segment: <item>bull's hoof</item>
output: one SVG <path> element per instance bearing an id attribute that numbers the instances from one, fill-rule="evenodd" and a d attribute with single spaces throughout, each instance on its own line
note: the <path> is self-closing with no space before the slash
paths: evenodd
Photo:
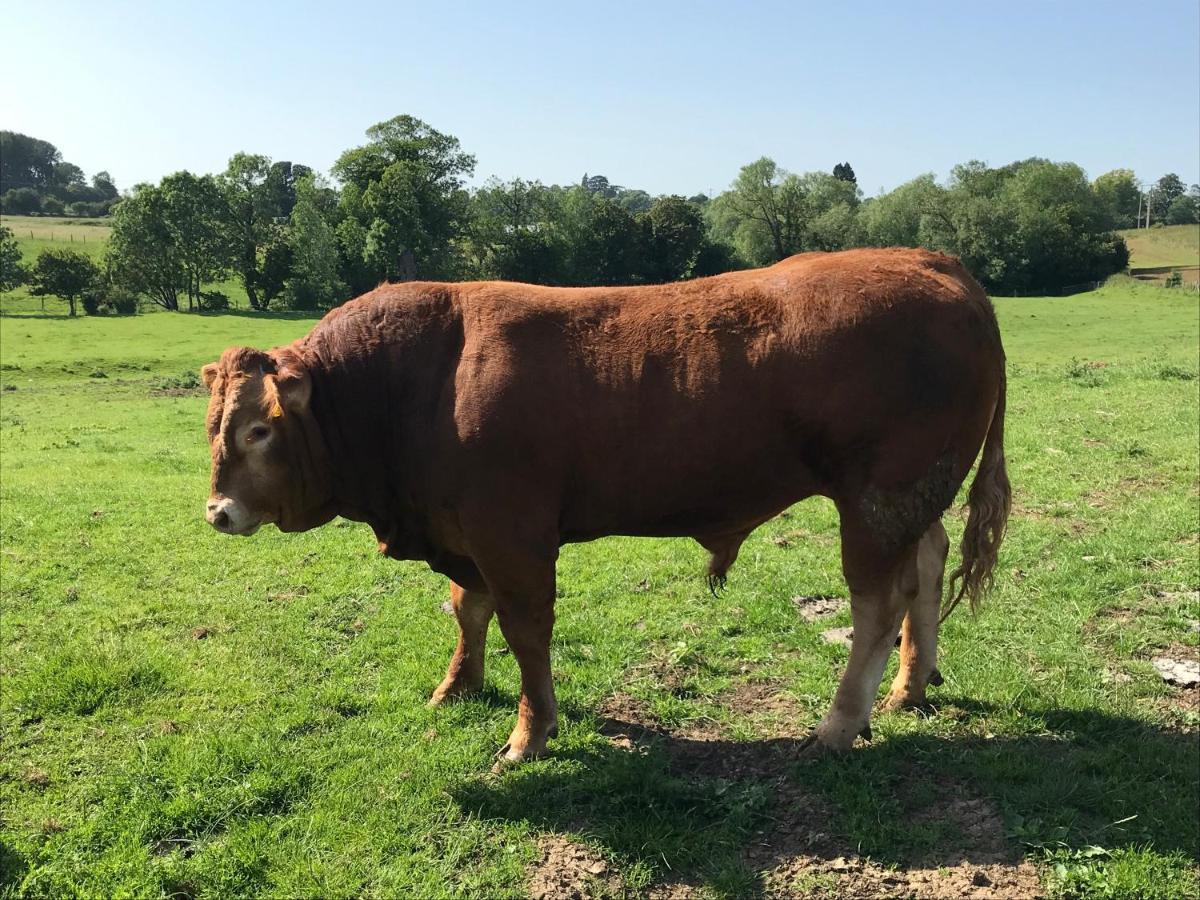
<path id="1" fill-rule="evenodd" d="M 818 731 L 814 730 L 800 744 L 797 755 L 801 760 L 812 761 L 843 754 L 851 749 L 852 743 L 834 742 L 822 737 Z M 870 729 L 866 729 L 868 736 Z"/>
<path id="2" fill-rule="evenodd" d="M 430 708 L 438 707 L 446 703 L 478 693 L 484 688 L 482 683 L 470 683 L 459 681 L 448 681 L 443 682 L 434 692 L 426 705 Z"/>
<path id="3" fill-rule="evenodd" d="M 524 762 L 540 758 L 547 754 L 547 740 L 558 735 L 557 723 L 546 729 L 545 736 L 538 740 L 531 733 L 518 731 L 513 734 L 508 741 L 497 753 L 491 770 L 492 774 L 498 775 Z"/>
<path id="4" fill-rule="evenodd" d="M 546 754 L 545 746 L 537 752 L 530 749 L 520 750 L 514 749 L 511 744 L 506 743 L 497 753 L 491 771 L 492 775 L 499 775 L 525 762 L 540 758 Z"/>
<path id="5" fill-rule="evenodd" d="M 928 709 L 928 703 L 923 692 L 902 692 L 892 691 L 879 706 L 882 712 L 896 712 L 906 710 L 921 710 Z"/>

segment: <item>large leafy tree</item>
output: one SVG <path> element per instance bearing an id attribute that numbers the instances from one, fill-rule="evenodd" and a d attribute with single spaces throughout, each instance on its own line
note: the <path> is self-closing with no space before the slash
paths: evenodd
<path id="1" fill-rule="evenodd" d="M 229 243 L 231 261 L 245 289 L 250 306 L 254 309 L 266 308 L 269 299 L 264 302 L 259 293 L 262 280 L 261 255 L 264 247 L 271 239 L 277 205 L 270 176 L 276 171 L 266 156 L 238 153 L 230 159 L 226 171 L 218 180 L 227 210 L 226 236 Z"/>
<path id="2" fill-rule="evenodd" d="M 68 302 L 70 316 L 76 316 L 77 302 L 100 276 L 100 269 L 89 256 L 76 250 L 56 248 L 41 250 L 30 275 L 31 291 L 35 295 L 60 297 Z"/>
<path id="3" fill-rule="evenodd" d="M 1111 231 L 1111 211 L 1077 165 L 1030 158 L 995 169 L 975 160 L 955 167 L 948 187 L 942 189 L 927 175 L 867 204 L 861 217 L 869 240 L 875 243 L 918 244 L 955 253 L 989 290 L 1002 293 L 1054 293 L 1066 285 L 1103 278 L 1127 265 L 1128 252 L 1123 241 Z"/>
<path id="4" fill-rule="evenodd" d="M 556 239 L 561 245 L 564 258 L 561 277 L 564 283 L 574 285 L 611 285 L 626 284 L 639 280 L 643 264 L 641 229 L 636 219 L 615 201 L 581 187 L 575 187 L 563 193 L 551 225 Z"/>
<path id="5" fill-rule="evenodd" d="M 944 214 L 944 188 L 937 184 L 934 174 L 925 174 L 905 183 L 889 193 L 864 203 L 858 213 L 863 242 L 872 246 L 917 246 L 928 242 L 928 236 L 935 225 L 930 220 L 939 220 Z"/>
<path id="6" fill-rule="evenodd" d="M 45 189 L 53 183 L 55 168 L 61 161 L 61 154 L 53 144 L 23 134 L 5 130 L 0 132 L 0 194 L 18 188 Z"/>
<path id="7" fill-rule="evenodd" d="M 338 278 L 338 244 L 336 234 L 320 209 L 320 189 L 312 175 L 301 179 L 296 185 L 296 199 L 289 236 L 291 260 L 289 275 L 284 284 L 283 293 L 285 304 L 294 309 L 319 309 L 332 307 L 346 299 L 346 285 Z"/>
<path id="8" fill-rule="evenodd" d="M 1149 192 L 1149 201 L 1153 221 L 1163 222 L 1172 204 L 1178 198 L 1185 194 L 1186 188 L 1183 182 L 1177 174 L 1169 173 L 1160 178 Z"/>
<path id="9" fill-rule="evenodd" d="M 553 224 L 557 219 L 562 190 L 518 179 L 505 183 L 492 178 L 472 196 L 470 239 L 472 261 L 478 274 L 484 277 L 545 284 L 561 283 L 563 279 L 564 250 Z"/>
<path id="10" fill-rule="evenodd" d="M 113 278 L 124 287 L 145 296 L 164 309 L 174 311 L 180 309 L 179 296 L 186 290 L 187 278 L 180 253 L 168 221 L 168 211 L 163 191 L 157 186 L 144 184 L 135 186 L 132 192 L 114 208 L 112 231 L 107 247 L 106 261 Z"/>
<path id="11" fill-rule="evenodd" d="M 200 295 L 203 284 L 219 279 L 229 268 L 233 250 L 226 225 L 227 209 L 218 181 L 211 175 L 197 176 L 185 170 L 163 178 L 160 187 L 167 228 L 184 271 L 189 310 L 200 309 Z"/>
<path id="12" fill-rule="evenodd" d="M 1176 225 L 1200 223 L 1200 186 L 1193 184 L 1187 193 L 1178 197 L 1173 201 L 1168 209 L 1165 221 L 1169 224 Z"/>
<path id="13" fill-rule="evenodd" d="M 857 210 L 860 203 L 860 193 L 855 182 L 823 172 L 811 172 L 798 176 L 782 170 L 771 159 L 764 157 L 742 168 L 731 188 L 714 199 L 706 208 L 714 237 L 732 244 L 743 257 L 754 264 L 767 265 L 804 250 L 832 250 L 854 245 L 860 240 Z"/>
<path id="14" fill-rule="evenodd" d="M 341 215 L 354 217 L 362 228 L 354 230 L 353 239 L 342 242 L 343 253 L 359 254 L 359 259 L 345 259 L 348 268 L 365 263 L 376 280 L 411 277 L 411 264 L 424 277 L 448 277 L 456 274 L 455 243 L 463 234 L 468 220 L 468 196 L 462 181 L 474 171 L 475 157 L 463 151 L 457 138 L 440 132 L 413 116 L 403 115 L 371 127 L 367 132 L 370 143 L 343 153 L 333 167 L 333 174 L 346 185 L 340 209 Z"/>
<path id="15" fill-rule="evenodd" d="M 312 170 L 307 166 L 289 161 L 276 161 L 270 165 L 266 188 L 269 198 L 272 216 L 279 219 L 286 219 L 290 218 L 296 199 L 296 185 L 299 180 L 312 174 Z"/>
<path id="16" fill-rule="evenodd" d="M 1096 178 L 1092 184 L 1093 190 L 1109 218 L 1111 228 L 1136 228 L 1141 200 L 1141 191 L 1134 172 L 1128 169 L 1115 169 Z"/>
<path id="17" fill-rule="evenodd" d="M 780 168 L 767 156 L 742 167 L 731 189 L 715 199 L 711 212 L 716 232 L 731 241 L 750 261 L 759 264 L 767 264 L 778 261 L 800 250 L 804 223 L 807 212 L 798 179 Z"/>
<path id="18" fill-rule="evenodd" d="M 641 219 L 646 246 L 644 272 L 646 280 L 652 282 L 669 282 L 691 277 L 707 240 L 704 220 L 698 208 L 678 195 L 658 198 Z"/>

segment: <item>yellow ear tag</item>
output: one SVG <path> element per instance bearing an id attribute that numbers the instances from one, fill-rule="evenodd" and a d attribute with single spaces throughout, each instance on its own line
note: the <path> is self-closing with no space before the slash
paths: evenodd
<path id="1" fill-rule="evenodd" d="M 270 418 L 276 418 L 280 417 L 284 414 L 282 408 L 278 400 L 275 400 L 272 405 L 270 411 Z"/>

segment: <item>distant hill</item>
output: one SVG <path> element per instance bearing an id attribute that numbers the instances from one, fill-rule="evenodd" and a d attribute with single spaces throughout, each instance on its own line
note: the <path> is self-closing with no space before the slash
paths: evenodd
<path id="1" fill-rule="evenodd" d="M 1124 238 L 1130 250 L 1130 268 L 1170 266 L 1200 266 L 1200 225 L 1191 224 L 1124 230 L 1119 232 Z"/>

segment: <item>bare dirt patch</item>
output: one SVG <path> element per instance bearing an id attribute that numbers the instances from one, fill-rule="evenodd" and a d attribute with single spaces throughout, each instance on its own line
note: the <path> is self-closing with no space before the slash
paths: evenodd
<path id="1" fill-rule="evenodd" d="M 547 834 L 538 839 L 539 857 L 530 868 L 527 877 L 528 894 L 535 900 L 589 900 L 593 898 L 618 897 L 626 895 L 621 878 L 598 853 L 559 834 Z"/>
<path id="2" fill-rule="evenodd" d="M 926 807 L 909 810 L 914 823 L 935 820 L 950 826 L 944 830 L 953 835 L 932 857 L 904 867 L 887 867 L 857 854 L 845 843 L 793 818 L 790 828 L 773 833 L 772 839 L 749 851 L 746 862 L 763 873 L 768 894 L 780 897 L 810 896 L 816 889 L 831 897 L 1004 898 L 1032 898 L 1044 895 L 1036 869 L 1007 841 L 1002 820 L 992 800 L 971 795 L 964 786 L 949 781 L 940 785 L 933 801 Z M 806 817 L 808 824 L 822 819 Z"/>
<path id="3" fill-rule="evenodd" d="M 643 752 L 652 743 L 667 754 L 671 771 L 682 778 L 750 781 L 767 786 L 775 801 L 767 820 L 743 851 L 743 863 L 760 877 L 765 895 L 783 898 L 819 896 L 842 898 L 877 897 L 911 897 L 1030 898 L 1044 896 L 1037 871 L 1008 840 L 1000 814 L 991 799 L 972 795 L 967 787 L 950 781 L 939 784 L 930 803 L 912 803 L 907 814 L 916 822 L 938 821 L 949 838 L 927 859 L 915 859 L 908 866 L 887 866 L 859 854 L 850 841 L 822 830 L 822 824 L 835 819 L 822 796 L 787 776 L 799 755 L 802 716 L 797 714 L 796 703 L 774 682 L 745 682 L 720 696 L 720 702 L 740 711 L 766 711 L 776 724 L 769 737 L 750 741 L 725 740 L 716 722 L 669 730 L 657 723 L 640 702 L 626 694 L 614 695 L 601 709 L 606 718 L 602 730 L 615 745 L 632 752 Z M 699 889 L 688 881 L 656 884 L 649 891 L 649 897 L 679 900 L 700 895 Z"/>
<path id="4" fill-rule="evenodd" d="M 845 598 L 823 595 L 792 597 L 791 602 L 802 619 L 807 622 L 812 622 L 835 615 L 848 607 L 848 602 Z"/>

